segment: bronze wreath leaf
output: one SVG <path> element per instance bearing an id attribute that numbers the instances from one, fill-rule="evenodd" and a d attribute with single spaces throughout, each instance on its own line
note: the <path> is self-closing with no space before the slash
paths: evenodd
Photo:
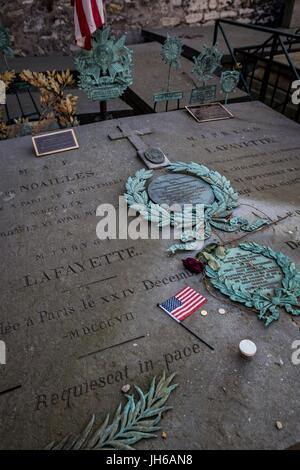
<path id="1" fill-rule="evenodd" d="M 45 449 L 50 450 L 128 450 L 133 450 L 132 445 L 143 439 L 147 439 L 157 437 L 154 433 L 161 429 L 158 425 L 163 415 L 162 414 L 173 408 L 165 405 L 171 393 L 179 384 L 171 384 L 176 374 L 173 374 L 166 378 L 165 371 L 158 382 L 154 376 L 147 394 L 142 389 L 134 384 L 138 396 L 138 400 L 132 395 L 126 395 L 127 401 L 125 406 L 119 405 L 111 422 L 108 414 L 103 423 L 99 427 L 95 427 L 95 416 L 93 415 L 84 430 L 78 435 L 74 437 L 68 435 L 60 441 L 50 443 Z"/>

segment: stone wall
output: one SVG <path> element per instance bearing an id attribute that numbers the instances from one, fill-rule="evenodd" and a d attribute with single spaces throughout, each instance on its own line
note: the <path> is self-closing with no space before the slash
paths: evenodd
<path id="1" fill-rule="evenodd" d="M 228 18 L 245 22 L 256 22 L 264 24 L 274 24 L 278 23 L 284 1 L 278 0 L 273 1 L 265 0 L 106 0 L 108 18 L 116 31 L 133 30 L 132 36 L 138 38 L 140 29 L 146 26 L 175 26 L 183 24 L 193 25 L 202 24 L 212 24 L 216 18 Z M 66 54 L 70 54 L 70 47 L 74 42 L 73 8 L 70 0 L 0 0 L 0 24 L 7 26 L 13 34 L 14 46 L 21 55 L 36 55 L 51 54 L 58 52 Z"/>

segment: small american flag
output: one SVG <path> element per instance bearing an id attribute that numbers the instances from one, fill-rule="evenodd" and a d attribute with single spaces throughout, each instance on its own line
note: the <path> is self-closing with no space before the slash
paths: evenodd
<path id="1" fill-rule="evenodd" d="M 91 49 L 91 37 L 94 32 L 104 24 L 105 20 L 104 8 L 103 4 L 103 0 L 74 0 L 74 12 L 75 32 L 75 36 L 77 45 L 86 49 Z"/>
<path id="2" fill-rule="evenodd" d="M 195 312 L 198 308 L 206 303 L 207 299 L 197 292 L 190 287 L 186 287 L 174 296 L 159 305 L 160 308 L 162 309 L 179 323 Z"/>

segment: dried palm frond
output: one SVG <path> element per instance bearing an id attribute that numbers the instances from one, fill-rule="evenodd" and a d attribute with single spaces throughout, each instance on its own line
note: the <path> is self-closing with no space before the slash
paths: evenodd
<path id="1" fill-rule="evenodd" d="M 71 94 L 65 95 L 65 88 L 74 84 L 75 82 L 72 74 L 69 70 L 60 72 L 54 71 L 47 71 L 46 73 L 32 72 L 29 70 L 25 70 L 20 74 L 20 78 L 40 90 L 40 102 L 42 106 L 42 119 L 51 112 L 52 112 L 61 128 L 78 125 L 78 122 L 75 116 L 76 114 L 77 98 Z"/>
<path id="2" fill-rule="evenodd" d="M 0 122 L 0 140 L 4 140 L 7 139 L 8 135 L 8 127 L 4 122 Z"/>
<path id="3" fill-rule="evenodd" d="M 7 89 L 13 81 L 16 75 L 14 70 L 9 70 L 11 71 L 7 71 L 0 73 L 0 80 L 4 82 L 6 86 Z"/>
<path id="4" fill-rule="evenodd" d="M 4 106 L 0 105 L 0 140 L 8 139 L 9 135 L 9 127 L 4 121 Z M 7 71 L 0 73 L 0 81 L 4 81 L 6 89 L 10 86 L 13 81 L 15 77 L 15 72 L 16 71 L 12 70 L 11 71 Z"/>
<path id="5" fill-rule="evenodd" d="M 2 105 L 0 105 L 0 140 L 4 140 L 8 138 L 8 127 L 4 121 L 3 119 L 4 113 L 4 106 Z"/>
<path id="6" fill-rule="evenodd" d="M 53 114 L 54 113 L 49 113 L 49 114 L 45 116 L 45 117 L 32 125 L 32 135 L 36 135 L 42 133 L 51 131 L 55 130 L 59 128 L 57 121 L 57 120 Z"/>

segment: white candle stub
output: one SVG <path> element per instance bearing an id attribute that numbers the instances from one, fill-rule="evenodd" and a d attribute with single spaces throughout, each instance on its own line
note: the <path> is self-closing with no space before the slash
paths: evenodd
<path id="1" fill-rule="evenodd" d="M 240 341 L 239 348 L 241 355 L 248 358 L 252 357 L 256 354 L 257 350 L 257 346 L 256 345 L 253 341 L 247 339 Z"/>

